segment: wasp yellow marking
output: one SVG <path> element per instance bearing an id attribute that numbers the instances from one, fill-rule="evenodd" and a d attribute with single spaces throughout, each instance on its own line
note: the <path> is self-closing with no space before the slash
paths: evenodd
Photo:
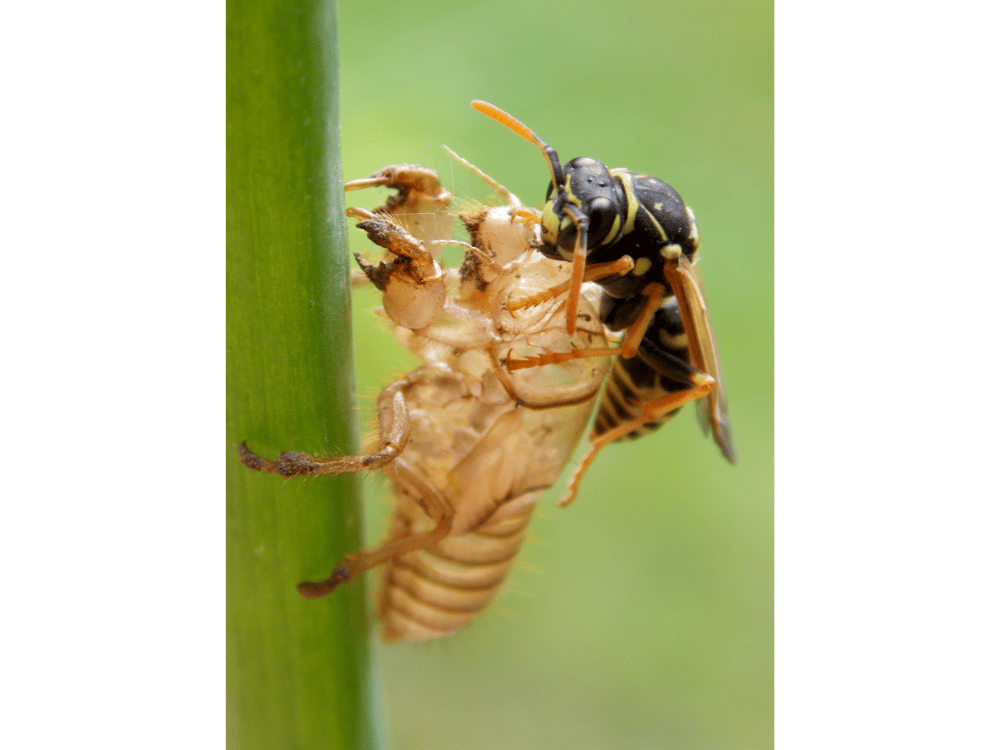
<path id="1" fill-rule="evenodd" d="M 677 350 L 688 348 L 688 338 L 686 334 L 682 332 L 677 334 L 672 335 L 665 329 L 661 328 L 658 332 L 659 341 L 665 348 Z"/>
<path id="2" fill-rule="evenodd" d="M 682 253 L 682 249 L 680 245 L 673 243 L 660 247 L 660 253 L 663 258 L 668 261 L 676 261 Z"/>
<path id="3" fill-rule="evenodd" d="M 636 276 L 642 276 L 652 267 L 652 261 L 648 258 L 644 257 L 640 257 L 635 263 L 632 274 Z"/>
<path id="4" fill-rule="evenodd" d="M 632 176 L 628 174 L 613 174 L 619 181 L 626 193 L 627 199 L 626 217 L 624 223 L 623 234 L 630 234 L 634 229 L 635 218 L 640 204 L 634 192 L 632 181 Z"/>

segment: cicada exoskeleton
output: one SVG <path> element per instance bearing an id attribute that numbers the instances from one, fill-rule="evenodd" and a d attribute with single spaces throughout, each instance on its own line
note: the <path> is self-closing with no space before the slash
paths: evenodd
<path id="1" fill-rule="evenodd" d="M 513 301 L 542 293 L 569 280 L 569 268 L 538 253 L 539 211 L 523 208 L 517 198 L 488 178 L 506 203 L 460 214 L 470 236 L 462 266 L 443 271 L 429 247 L 447 242 L 446 220 L 423 221 L 408 214 L 406 206 L 448 205 L 438 182 L 417 166 L 388 167 L 347 187 L 389 186 L 401 190 L 381 211 L 348 210 L 373 242 L 387 251 L 387 259 L 376 264 L 358 258 L 364 274 L 382 293 L 382 314 L 399 342 L 422 359 L 424 363 L 384 389 L 378 399 L 379 429 L 365 455 L 327 458 L 287 452 L 270 462 L 241 445 L 240 458 L 249 468 L 292 476 L 380 469 L 391 481 L 395 507 L 387 538 L 379 547 L 347 555 L 326 580 L 299 584 L 302 595 L 319 598 L 375 566 L 386 566 L 378 609 L 385 641 L 424 640 L 450 633 L 468 623 L 494 598 L 519 551 L 535 501 L 557 479 L 586 428 L 611 362 L 609 357 L 569 358 L 547 367 L 510 369 L 508 362 L 609 347 L 609 335 L 598 314 L 596 288 L 587 285 L 578 302 L 580 322 L 572 335 L 565 330 L 565 295 L 553 295 L 528 309 L 511 312 Z M 406 228 L 420 224 L 422 239 Z"/>

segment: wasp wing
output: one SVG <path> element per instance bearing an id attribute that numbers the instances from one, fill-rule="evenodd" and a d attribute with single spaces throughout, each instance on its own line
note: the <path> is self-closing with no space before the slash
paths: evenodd
<path id="1" fill-rule="evenodd" d="M 721 366 L 716 337 L 709 313 L 700 271 L 681 253 L 676 266 L 668 262 L 665 267 L 666 275 L 678 302 L 687 336 L 691 364 L 714 379 L 717 384 L 706 397 L 695 402 L 699 421 L 706 434 L 710 428 L 716 442 L 724 456 L 731 462 L 735 464 L 737 456 L 731 433 Z"/>

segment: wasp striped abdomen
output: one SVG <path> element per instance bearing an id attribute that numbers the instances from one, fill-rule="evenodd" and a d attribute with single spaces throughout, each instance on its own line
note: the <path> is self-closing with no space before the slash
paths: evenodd
<path id="1" fill-rule="evenodd" d="M 643 404 L 689 388 L 691 368 L 689 364 L 687 341 L 680 312 L 675 298 L 671 297 L 660 306 L 639 345 L 637 355 L 632 358 L 619 357 L 615 360 L 601 400 L 592 434 L 592 441 L 622 425 L 638 420 L 643 412 Z M 644 422 L 616 440 L 632 440 L 651 433 L 675 415 L 679 408 Z"/>

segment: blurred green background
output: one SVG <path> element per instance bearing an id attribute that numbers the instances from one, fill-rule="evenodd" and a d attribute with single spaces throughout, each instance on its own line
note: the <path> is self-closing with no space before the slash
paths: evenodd
<path id="1" fill-rule="evenodd" d="M 702 269 L 723 355 L 739 465 L 730 466 L 698 428 L 690 406 L 650 438 L 606 448 L 586 477 L 576 503 L 566 511 L 555 507 L 566 480 L 541 499 L 528 541 L 501 597 L 471 628 L 441 642 L 377 648 L 391 746 L 397 750 L 475 750 L 547 748 L 764 748 L 773 746 L 773 263 L 773 15 L 769 2 L 500 2 L 340 3 L 343 168 L 345 180 L 360 177 L 388 163 L 413 162 L 436 169 L 456 196 L 486 198 L 489 193 L 443 152 L 444 142 L 535 206 L 542 203 L 548 175 L 538 150 L 470 108 L 470 99 L 483 98 L 511 112 L 556 147 L 563 161 L 583 155 L 660 177 L 675 187 L 696 212 L 702 239 Z M 372 316 L 375 296 L 362 292 L 355 295 L 355 347 L 361 424 L 371 424 L 373 400 L 382 386 L 414 365 Z M 367 481 L 369 533 L 378 538 L 387 509 L 384 481 Z M 349 195 L 348 204 L 374 207 L 385 198 L 384 190 Z M 352 250 L 369 248 L 361 232 L 350 229 Z"/>

